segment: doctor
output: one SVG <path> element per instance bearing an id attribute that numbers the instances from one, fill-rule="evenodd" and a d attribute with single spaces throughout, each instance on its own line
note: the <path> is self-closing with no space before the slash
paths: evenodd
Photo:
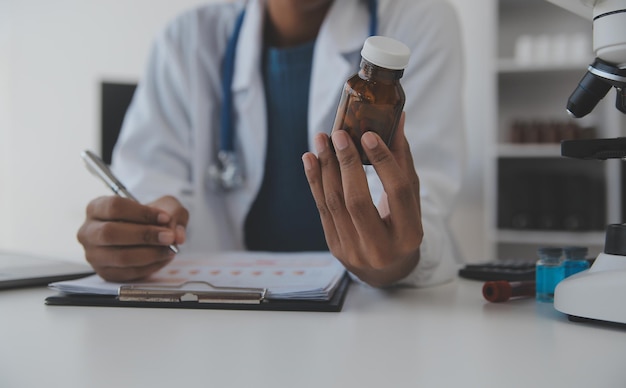
<path id="1" fill-rule="evenodd" d="M 403 284 L 421 286 L 448 280 L 454 275 L 455 247 L 446 223 L 460 185 L 464 153 L 461 104 L 462 86 L 461 67 L 462 59 L 457 21 L 452 6 L 441 0 L 254 0 L 203 5 L 176 18 L 156 39 L 146 71 L 127 114 L 113 157 L 113 169 L 127 186 L 146 206 L 115 196 L 97 198 L 88 204 L 86 220 L 78 232 L 87 260 L 105 280 L 126 281 L 145 277 L 167 264 L 175 255 L 167 246 L 176 243 L 185 251 L 205 252 L 231 250 L 297 251 L 329 249 L 357 278 L 375 287 Z M 360 140 L 374 166 L 363 169 L 350 138 L 342 131 L 329 138 L 343 81 L 357 71 L 363 42 L 371 33 L 399 39 L 410 47 L 413 55 L 401 81 L 407 95 L 404 118 L 389 149 L 376 134 L 366 133 Z"/>

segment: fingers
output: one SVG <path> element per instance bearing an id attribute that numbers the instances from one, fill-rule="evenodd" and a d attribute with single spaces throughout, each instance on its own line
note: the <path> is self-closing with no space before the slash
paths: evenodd
<path id="1" fill-rule="evenodd" d="M 403 111 L 398 126 L 390 145 L 389 148 L 398 162 L 403 168 L 405 170 L 410 169 L 414 170 L 414 166 L 411 153 L 410 151 L 410 147 L 405 135 L 405 127 L 404 129 L 406 115 Z"/>
<path id="2" fill-rule="evenodd" d="M 189 212 L 177 199 L 171 196 L 164 196 L 149 204 L 149 205 L 163 210 L 172 217 L 168 225 L 174 232 L 176 237 L 175 242 L 177 244 L 183 244 L 186 240 L 186 228 L 189 218 Z"/>
<path id="3" fill-rule="evenodd" d="M 327 205 L 325 189 L 322 176 L 321 160 L 311 153 L 305 153 L 302 158 L 306 176 L 319 213 L 326 240 L 331 251 L 335 254 L 340 247 L 339 237 L 336 229 L 331 211 Z M 323 134 L 318 134 L 315 138 L 315 146 L 317 151 L 320 156 L 324 155 L 325 170 L 328 175 L 333 169 L 338 170 L 336 161 L 333 161 L 329 154 L 333 152 L 329 148 L 329 140 L 327 135 Z M 332 195 L 336 198 L 335 202 L 342 198 L 342 194 L 335 191 Z"/>
<path id="4" fill-rule="evenodd" d="M 318 155 L 306 152 L 302 157 L 306 176 L 317 204 L 329 247 L 334 255 L 352 272 L 367 283 L 374 285 L 390 284 L 407 275 L 419 261 L 419 250 L 423 235 L 419 198 L 419 180 L 415 171 L 409 145 L 404 134 L 404 114 L 389 148 L 374 132 L 365 133 L 361 138 L 361 146 L 375 169 L 384 187 L 384 192 L 378 209 L 373 204 L 361 158 L 357 148 L 345 131 L 334 131 L 332 135 L 333 153 L 328 135 L 318 134 L 315 138 L 315 144 Z"/>
<path id="5" fill-rule="evenodd" d="M 79 232 L 78 238 L 85 249 L 85 258 L 92 266 L 96 272 L 106 280 L 115 282 L 134 280 L 148 276 L 171 261 L 175 255 L 166 245 L 170 245 L 174 239 L 174 233 L 168 229 L 151 231 L 147 233 L 138 229 L 146 226 L 118 222 L 107 222 L 95 221 L 93 222 L 85 223 Z M 135 244 L 136 240 L 142 238 L 145 244 L 141 245 Z M 162 243 L 153 243 L 154 239 L 160 240 Z"/>
<path id="6" fill-rule="evenodd" d="M 186 226 L 188 222 L 189 216 L 187 209 L 183 207 L 179 201 L 173 196 L 164 196 L 149 204 L 151 207 L 163 210 L 169 215 L 171 216 L 172 222 L 178 225 Z"/>
<path id="7" fill-rule="evenodd" d="M 315 139 L 321 173 L 323 192 L 323 197 L 321 199 L 328 210 L 328 215 L 333 224 L 337 239 L 340 245 L 344 242 L 353 241 L 356 233 L 348 212 L 345 206 L 344 197 L 344 191 L 341 182 L 341 174 L 338 160 L 330 146 L 329 138 L 324 134 L 319 134 Z"/>
<path id="8" fill-rule="evenodd" d="M 410 146 L 405 135 L 405 129 L 404 127 L 406 114 L 403 112 L 395 135 L 390 146 L 390 150 L 403 171 L 406 173 L 413 186 L 414 192 L 417 193 L 417 197 L 419 200 L 419 179 L 415 169 L 413 158 L 410 150 Z"/>
<path id="9" fill-rule="evenodd" d="M 386 180 L 390 184 L 407 179 L 409 170 L 415 172 L 409 146 L 404 133 L 404 113 L 401 117 L 397 130 L 392 140 L 390 148 L 387 148 L 382 140 L 375 132 L 367 132 L 362 136 L 361 141 L 363 148 L 384 185 Z"/>
<path id="10" fill-rule="evenodd" d="M 126 282 L 144 279 L 165 266 L 171 261 L 171 258 L 170 259 L 153 262 L 143 266 L 126 266 L 122 267 L 106 266 L 97 266 L 93 264 L 92 265 L 98 274 L 107 281 L 116 282 Z"/>
<path id="11" fill-rule="evenodd" d="M 371 237 L 383 234 L 385 233 L 384 226 L 381 221 L 377 210 L 372 201 L 365 172 L 358 151 L 347 132 L 343 131 L 335 131 L 332 136 L 333 144 L 334 144 L 340 169 L 341 184 L 343 188 L 345 205 L 350 218 L 341 221 L 348 223 L 352 223 L 366 246 L 372 241 Z"/>
<path id="12" fill-rule="evenodd" d="M 131 268 L 138 268 L 148 266 L 156 263 L 169 262 L 175 255 L 172 251 L 165 247 L 135 246 L 130 247 L 95 247 L 87 251 L 86 258 L 88 262 L 94 266 L 101 268 L 114 268 L 118 269 Z"/>
<path id="13" fill-rule="evenodd" d="M 368 132 L 362 136 L 361 143 L 383 184 L 388 202 L 381 213 L 373 204 L 362 163 L 357 149 L 345 131 L 334 131 L 332 137 L 335 153 L 329 148 L 329 138 L 321 133 L 315 138 L 318 158 L 309 153 L 304 155 L 305 171 L 320 213 L 329 245 L 333 249 L 331 239 L 352 244 L 356 241 L 367 250 L 372 250 L 369 255 L 384 257 L 385 253 L 375 251 L 384 249 L 384 244 L 380 244 L 380 237 L 388 232 L 386 223 L 391 225 L 391 233 L 396 241 L 402 239 L 407 235 L 415 236 L 421 239 L 421 215 L 419 205 L 419 180 L 415 171 L 409 146 L 404 134 L 404 113 L 389 149 L 376 133 Z M 386 215 L 386 219 L 381 219 L 381 214 Z"/>
<path id="14" fill-rule="evenodd" d="M 168 245 L 184 243 L 185 237 L 185 229 L 189 215 L 186 209 L 173 197 L 164 197 L 147 206 L 125 198 L 111 196 L 94 199 L 87 207 L 87 216 L 77 235 L 78 240 L 84 246 L 86 259 L 102 277 L 108 280 L 115 281 L 136 279 L 147 276 L 166 264 L 174 257 L 174 253 L 169 249 Z"/>
<path id="15" fill-rule="evenodd" d="M 175 243 L 176 236 L 174 231 L 166 226 L 162 227 L 121 221 L 106 221 L 94 220 L 84 224 L 79 233 L 78 239 L 83 245 L 90 246 L 115 246 L 119 247 L 128 246 L 141 246 L 150 245 L 167 246 Z"/>
<path id="16" fill-rule="evenodd" d="M 387 197 L 393 232 L 397 239 L 403 241 L 416 235 L 421 239 L 422 228 L 421 223 L 421 215 L 419 201 L 419 181 L 413 165 L 409 146 L 404 133 L 404 115 L 403 115 L 393 140 L 391 149 L 387 148 L 378 135 L 372 132 L 365 133 L 361 139 L 364 150 L 375 169 L 383 185 Z"/>
<path id="17" fill-rule="evenodd" d="M 148 206 L 143 205 L 130 199 L 116 196 L 106 196 L 97 198 L 89 203 L 87 210 L 87 217 L 92 219 L 105 220 L 113 220 L 143 224 L 149 224 L 164 225 L 170 222 L 171 218 L 169 214 L 162 210 Z"/>
<path id="18" fill-rule="evenodd" d="M 324 134 L 318 134 L 315 139 L 318 158 L 309 152 L 302 156 L 306 175 L 319 210 L 327 241 L 332 253 L 348 267 L 358 267 L 369 265 L 365 256 L 360 253 L 371 249 L 372 256 L 380 257 L 378 250 L 385 244 L 376 244 L 377 238 L 386 234 L 384 226 L 372 201 L 361 160 L 355 146 L 344 131 L 338 131 L 333 136 L 336 155 L 330 147 L 329 138 Z"/>

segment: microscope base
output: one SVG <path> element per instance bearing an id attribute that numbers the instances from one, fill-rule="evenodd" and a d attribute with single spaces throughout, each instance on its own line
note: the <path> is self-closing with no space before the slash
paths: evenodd
<path id="1" fill-rule="evenodd" d="M 626 257 L 601 253 L 590 269 L 565 279 L 558 284 L 555 291 L 554 304 L 555 309 L 570 316 L 571 320 L 579 321 L 586 320 L 603 321 L 607 323 L 626 324 L 626 305 L 624 301 L 626 294 Z"/>

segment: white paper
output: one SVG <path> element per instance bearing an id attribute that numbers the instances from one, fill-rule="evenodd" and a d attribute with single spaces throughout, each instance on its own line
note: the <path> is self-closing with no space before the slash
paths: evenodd
<path id="1" fill-rule="evenodd" d="M 305 299 L 328 300 L 346 271 L 339 261 L 327 252 L 285 253 L 253 252 L 228 252 L 203 256 L 179 256 L 168 265 L 146 280 L 129 283 L 117 283 L 107 282 L 97 275 L 76 280 L 51 283 L 50 288 L 66 293 L 77 294 L 117 295 L 122 285 L 146 285 L 154 288 L 160 286 L 179 286 L 189 282 L 207 282 L 214 286 L 227 287 L 266 288 L 268 299 Z"/>

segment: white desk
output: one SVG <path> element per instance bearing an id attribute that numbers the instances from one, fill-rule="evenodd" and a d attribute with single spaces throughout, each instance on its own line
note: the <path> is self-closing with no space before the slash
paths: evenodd
<path id="1" fill-rule="evenodd" d="M 480 282 L 460 279 L 452 283 L 428 289 L 407 289 L 388 293 L 353 284 L 349 291 L 343 312 L 337 313 L 108 308 L 45 306 L 43 300 L 54 292 L 41 288 L 0 292 L 0 387 L 108 387 L 343 387 L 626 387 L 626 330 L 570 322 L 549 304 L 541 304 L 529 299 L 491 305 L 482 298 Z"/>

